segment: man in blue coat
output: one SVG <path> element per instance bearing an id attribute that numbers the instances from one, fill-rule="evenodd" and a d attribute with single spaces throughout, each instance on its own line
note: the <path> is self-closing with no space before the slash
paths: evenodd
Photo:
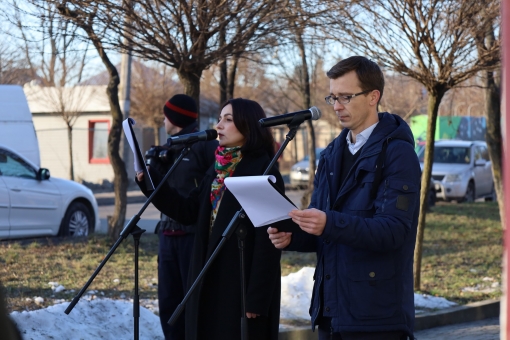
<path id="1" fill-rule="evenodd" d="M 414 140 L 409 126 L 398 116 L 386 112 L 378 113 L 377 107 L 384 90 L 384 77 L 377 64 L 362 56 L 353 56 L 336 64 L 327 74 L 330 79 L 330 94 L 325 101 L 332 106 L 344 129 L 321 154 L 315 178 L 311 203 L 308 209 L 292 211 L 289 215 L 300 228 L 297 233 L 280 232 L 275 228 L 269 228 L 268 232 L 275 247 L 280 249 L 317 252 L 317 264 L 314 276 L 315 281 L 310 310 L 313 330 L 318 325 L 320 339 L 402 340 L 413 337 L 414 321 L 413 260 L 419 208 L 420 167 L 414 148 Z"/>

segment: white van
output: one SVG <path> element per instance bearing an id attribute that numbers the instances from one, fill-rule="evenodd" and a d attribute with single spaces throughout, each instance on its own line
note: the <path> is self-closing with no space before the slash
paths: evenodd
<path id="1" fill-rule="evenodd" d="M 0 144 L 7 146 L 21 154 L 37 166 L 40 167 L 40 157 L 38 141 L 27 100 L 22 87 L 17 85 L 0 85 Z"/>

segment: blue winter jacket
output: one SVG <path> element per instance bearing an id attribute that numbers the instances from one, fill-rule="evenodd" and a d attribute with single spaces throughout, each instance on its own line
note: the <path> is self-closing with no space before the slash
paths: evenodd
<path id="1" fill-rule="evenodd" d="M 414 323 L 413 258 L 419 211 L 420 169 L 418 158 L 414 150 L 414 140 L 409 126 L 398 116 L 387 113 L 379 113 L 379 121 L 341 187 L 339 181 L 343 150 L 346 146 L 347 128 L 321 153 L 314 183 L 315 189 L 312 196 L 310 208 L 316 208 L 326 212 L 327 220 L 323 234 L 319 238 L 300 231 L 293 234 L 288 250 L 317 251 L 317 264 L 314 276 L 315 281 L 310 311 L 314 330 L 322 306 L 322 315 L 332 318 L 333 332 L 369 332 L 403 330 L 412 338 Z M 377 191 L 370 193 L 377 175 L 376 162 L 385 142 L 386 153 Z M 323 280 L 323 301 L 320 300 L 319 288 Z"/>

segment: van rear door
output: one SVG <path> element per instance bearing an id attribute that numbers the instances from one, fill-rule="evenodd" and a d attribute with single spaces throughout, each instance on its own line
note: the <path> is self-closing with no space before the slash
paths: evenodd
<path id="1" fill-rule="evenodd" d="M 13 85 L 0 85 L 0 143 L 16 151 L 28 159 L 38 167 L 40 167 L 40 158 L 38 141 L 33 122 L 32 117 L 25 94 L 21 86 Z"/>

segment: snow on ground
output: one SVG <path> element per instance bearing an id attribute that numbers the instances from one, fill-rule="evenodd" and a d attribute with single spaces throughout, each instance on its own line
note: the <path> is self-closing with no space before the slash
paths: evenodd
<path id="1" fill-rule="evenodd" d="M 78 340 L 101 339 L 134 339 L 133 303 L 127 301 L 107 299 L 99 299 L 89 300 L 81 299 L 68 316 L 64 313 L 70 302 L 61 303 L 43 309 L 27 312 L 14 312 L 10 315 L 21 331 L 24 340 L 55 339 L 64 340 L 69 339 Z M 139 327 L 140 331 L 140 340 L 155 340 L 164 339 L 158 316 L 146 308 L 140 307 Z"/>
<path id="2" fill-rule="evenodd" d="M 28 312 L 14 312 L 10 315 L 21 331 L 24 340 L 55 339 L 64 340 L 71 339 L 85 340 L 100 339 L 107 340 L 128 339 L 134 337 L 133 302 L 128 300 L 115 300 L 103 298 L 96 298 L 90 293 L 82 297 L 69 315 L 64 313 L 70 302 L 61 300 L 55 300 L 55 305 L 46 308 Z M 314 268 L 305 267 L 298 271 L 282 278 L 281 320 L 309 320 L 308 312 L 312 289 Z M 140 300 L 140 317 L 139 322 L 140 340 L 154 340 L 163 339 L 159 318 L 153 311 L 157 311 L 157 300 Z M 426 295 L 415 294 L 415 305 L 418 313 L 420 309 L 440 309 L 455 306 L 456 304 L 445 299 Z M 51 282 L 55 292 L 66 289 L 55 282 Z M 281 325 L 281 329 L 290 328 L 287 326 Z M 33 297 L 36 302 L 37 297 Z"/>

